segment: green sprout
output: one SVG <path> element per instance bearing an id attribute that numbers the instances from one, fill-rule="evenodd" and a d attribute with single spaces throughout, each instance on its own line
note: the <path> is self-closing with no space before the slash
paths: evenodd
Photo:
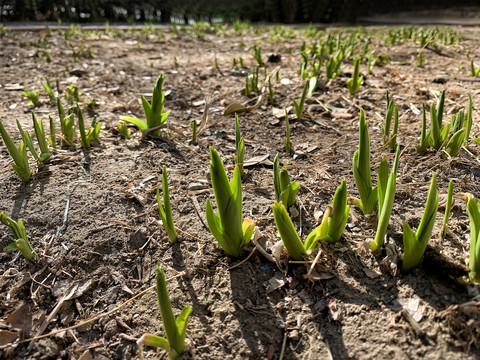
<path id="1" fill-rule="evenodd" d="M 359 149 L 354 153 L 353 160 L 353 173 L 356 186 L 360 195 L 360 199 L 352 198 L 354 204 L 365 214 L 371 214 L 376 208 L 378 201 L 378 192 L 377 187 L 372 187 L 371 179 L 370 160 L 370 142 L 367 123 L 365 119 L 364 109 L 360 109 L 359 132 Z"/>
<path id="2" fill-rule="evenodd" d="M 473 104 L 471 95 L 470 93 L 468 94 L 469 98 L 469 102 L 468 111 L 466 115 L 465 129 L 464 144 L 467 146 L 470 138 L 470 133 L 472 128 L 473 122 Z"/>
<path id="3" fill-rule="evenodd" d="M 174 67 L 175 71 L 178 71 L 178 65 L 179 67 L 178 61 L 176 55 L 174 55 L 174 60 L 173 58 L 174 62 Z"/>
<path id="4" fill-rule="evenodd" d="M 430 144 L 434 149 L 438 150 L 442 146 L 443 142 L 446 137 L 446 133 L 449 133 L 447 128 L 445 132 L 443 126 L 442 126 L 444 105 L 445 97 L 445 89 L 442 93 L 438 102 L 438 109 L 432 104 L 430 109 L 431 125 L 431 139 Z"/>
<path id="5" fill-rule="evenodd" d="M 156 136 L 160 133 L 160 128 L 164 126 L 167 119 L 171 111 L 164 112 L 164 102 L 165 94 L 162 90 L 163 82 L 165 77 L 162 73 L 157 80 L 153 90 L 152 99 L 150 104 L 142 94 L 141 96 L 146 122 L 137 118 L 128 116 L 121 116 L 121 119 L 138 127 L 142 132 L 142 139 L 146 138 L 150 134 Z"/>
<path id="6" fill-rule="evenodd" d="M 234 159 L 236 166 L 238 166 L 241 178 L 242 176 L 243 178 L 244 170 L 244 166 L 243 168 L 245 150 L 244 139 L 245 138 L 241 137 L 240 130 L 239 119 L 237 113 L 235 113 L 235 142 L 236 154 L 234 155 Z"/>
<path id="7" fill-rule="evenodd" d="M 85 106 L 86 104 L 86 110 L 89 112 L 93 111 L 98 105 L 98 103 L 96 99 L 94 98 L 87 100 L 84 103 Z"/>
<path id="8" fill-rule="evenodd" d="M 38 122 L 36 118 L 34 113 L 32 111 L 32 114 L 34 129 L 39 144 L 40 150 L 40 156 L 36 151 L 32 140 L 30 135 L 28 131 L 24 131 L 19 121 L 17 119 L 17 126 L 24 142 L 29 149 L 36 161 L 39 167 L 43 165 L 51 156 L 44 130 L 42 121 Z"/>
<path id="9" fill-rule="evenodd" d="M 80 107 L 77 107 L 77 112 L 78 124 L 80 135 L 80 141 L 82 146 L 89 149 L 92 142 L 99 142 L 99 133 L 101 129 L 102 124 L 96 122 L 96 118 L 95 116 L 87 132 L 85 130 L 83 115 Z"/>
<path id="10" fill-rule="evenodd" d="M 469 263 L 470 273 L 469 272 L 470 281 L 475 282 L 480 282 L 480 205 L 477 200 L 472 194 L 468 193 L 464 193 L 457 195 L 466 201 L 467 209 L 470 221 L 470 259 Z"/>
<path id="11" fill-rule="evenodd" d="M 321 224 L 308 235 L 304 243 L 302 242 L 295 229 L 292 221 L 283 202 L 275 202 L 272 208 L 277 229 L 279 233 L 283 243 L 289 254 L 294 260 L 302 260 L 305 253 L 316 248 L 319 240 L 329 243 L 333 243 L 338 241 L 342 235 L 348 218 L 349 208 L 347 201 L 346 182 L 344 179 L 341 184 L 337 189 L 335 193 L 332 205 L 327 206 Z"/>
<path id="12" fill-rule="evenodd" d="M 475 68 L 474 61 L 472 57 L 470 64 L 470 75 L 473 77 L 477 77 L 480 73 L 480 66 L 477 68 Z"/>
<path id="13" fill-rule="evenodd" d="M 275 89 L 271 84 L 271 80 L 269 76 L 268 81 L 268 92 L 267 97 L 269 101 L 269 102 L 272 106 L 274 103 L 274 97 Z"/>
<path id="14" fill-rule="evenodd" d="M 258 79 L 259 67 L 254 66 L 252 72 L 252 73 L 247 76 L 246 75 L 245 91 L 245 95 L 247 96 L 251 94 L 252 92 L 256 92 L 259 91 L 258 84 Z"/>
<path id="15" fill-rule="evenodd" d="M 22 181 L 27 182 L 31 179 L 31 173 L 28 162 L 28 158 L 26 150 L 26 146 L 22 138 L 17 149 L 16 145 L 13 140 L 7 132 L 4 127 L 0 120 L 0 134 L 14 162 L 12 165 L 12 167 Z"/>
<path id="16" fill-rule="evenodd" d="M 124 121 L 119 121 L 117 125 L 118 132 L 122 137 L 127 139 L 130 138 L 131 132 L 127 125 Z"/>
<path id="17" fill-rule="evenodd" d="M 363 80 L 363 76 L 359 76 L 359 72 L 360 66 L 361 57 L 360 56 L 355 59 L 354 64 L 354 70 L 352 76 L 352 78 L 347 81 L 347 86 L 349 91 L 351 95 L 355 95 L 357 92 Z"/>
<path id="18" fill-rule="evenodd" d="M 395 196 L 396 184 L 396 178 L 399 160 L 400 151 L 400 147 L 398 144 L 397 147 L 394 163 L 390 175 L 388 175 L 388 164 L 385 156 L 381 162 L 378 174 L 378 189 L 379 217 L 376 234 L 370 248 L 372 252 L 374 252 L 383 246 L 387 228 L 390 218 Z"/>
<path id="19" fill-rule="evenodd" d="M 20 250 L 25 259 L 29 262 L 31 262 L 36 254 L 35 250 L 34 250 L 29 242 L 24 225 L 22 219 L 17 222 L 6 216 L 5 212 L 0 212 L 0 222 L 5 225 L 10 227 L 15 237 L 15 241 L 6 246 L 3 250 L 6 251 L 17 249 Z"/>
<path id="20" fill-rule="evenodd" d="M 450 127 L 451 132 L 450 136 L 446 141 L 444 148 L 445 152 L 450 156 L 454 157 L 457 156 L 464 141 L 465 134 L 466 130 L 463 127 L 464 122 L 465 118 L 463 109 L 461 109 L 458 114 L 454 118 L 453 123 Z"/>
<path id="21" fill-rule="evenodd" d="M 347 203 L 347 189 L 345 178 L 337 188 L 331 205 L 327 206 L 323 216 L 321 224 L 309 234 L 305 242 L 305 247 L 311 247 L 320 240 L 329 243 L 334 243 L 339 241 L 344 231 L 348 218 L 350 206 Z"/>
<path id="22" fill-rule="evenodd" d="M 421 69 L 424 65 L 424 61 L 425 59 L 422 52 L 420 52 L 418 56 L 417 63 L 417 67 L 421 67 Z"/>
<path id="23" fill-rule="evenodd" d="M 51 154 L 48 146 L 49 142 L 47 140 L 44 129 L 43 122 L 42 120 L 38 121 L 37 120 L 34 113 L 32 111 L 32 119 L 34 127 L 35 134 L 40 148 L 40 161 L 43 163 L 49 160 L 51 156 Z"/>
<path id="24" fill-rule="evenodd" d="M 39 99 L 39 92 L 37 91 L 31 91 L 31 92 L 23 90 L 21 93 L 31 101 L 27 103 L 27 105 L 35 107 L 37 107 L 41 105 L 41 103 Z"/>
<path id="25" fill-rule="evenodd" d="M 261 51 L 261 47 L 257 47 L 255 44 L 253 48 L 254 52 L 254 57 L 257 62 L 258 66 L 261 66 L 262 64 L 262 58 Z"/>
<path id="26" fill-rule="evenodd" d="M 296 201 L 296 196 L 299 186 L 298 182 L 291 182 L 289 178 L 288 171 L 285 167 L 280 172 L 279 167 L 278 152 L 274 158 L 273 167 L 273 180 L 275 195 L 277 202 L 282 202 L 288 209 L 294 205 Z"/>
<path id="27" fill-rule="evenodd" d="M 57 105 L 59 116 L 61 126 L 62 138 L 62 146 L 72 146 L 74 142 L 75 136 L 74 114 L 72 113 L 66 116 L 60 98 L 57 98 Z"/>
<path id="28" fill-rule="evenodd" d="M 46 83 L 42 83 L 42 85 L 46 92 L 48 96 L 50 101 L 55 104 L 56 102 L 56 97 L 53 92 L 50 81 L 47 75 L 45 78 Z"/>
<path id="29" fill-rule="evenodd" d="M 305 101 L 309 83 L 307 82 L 304 87 L 303 90 L 301 98 L 299 104 L 295 99 L 294 102 L 295 112 L 297 116 L 297 117 L 299 120 L 302 116 L 304 108 Z"/>
<path id="30" fill-rule="evenodd" d="M 156 194 L 158 206 L 159 215 L 161 219 L 165 229 L 172 244 L 177 241 L 177 235 L 173 220 L 170 200 L 168 187 L 167 172 L 165 164 L 162 171 L 162 190 L 164 207 L 161 201 L 159 192 L 159 188 L 157 188 L 157 194 Z"/>
<path id="31" fill-rule="evenodd" d="M 374 65 L 373 57 L 375 52 L 373 50 L 369 55 L 367 59 L 367 71 L 368 75 L 372 74 Z"/>
<path id="32" fill-rule="evenodd" d="M 40 157 L 36 151 L 32 140 L 30 135 L 28 131 L 26 133 L 23 129 L 18 119 L 16 120 L 17 126 L 24 142 L 32 154 L 34 158 L 37 162 L 37 166 L 39 166 L 39 167 L 43 165 L 43 163 L 40 158 Z"/>
<path id="33" fill-rule="evenodd" d="M 211 170 L 210 174 L 219 216 L 214 213 L 209 199 L 207 199 L 206 206 L 206 215 L 208 226 L 213 235 L 227 254 L 233 257 L 241 257 L 243 254 L 243 247 L 249 243 L 253 233 L 255 224 L 251 219 L 244 219 L 242 223 L 242 192 L 240 171 L 238 166 L 235 166 L 231 183 L 229 181 L 222 162 L 217 152 L 214 148 L 210 147 L 211 163 Z"/>
<path id="34" fill-rule="evenodd" d="M 344 55 L 342 50 L 338 50 L 326 63 L 326 75 L 325 80 L 328 81 L 333 78 L 337 76 L 340 68 L 341 63 L 343 59 Z"/>
<path id="35" fill-rule="evenodd" d="M 380 126 L 382 131 L 383 137 L 383 142 L 384 146 L 389 148 L 391 152 L 394 151 L 396 147 L 396 143 L 398 130 L 398 106 L 394 102 L 394 100 L 389 98 L 389 92 L 387 89 L 386 97 L 387 103 L 387 107 L 385 119 L 385 125 Z M 394 121 L 393 124 L 393 129 L 391 132 L 390 129 L 391 129 L 392 117 Z"/>
<path id="36" fill-rule="evenodd" d="M 422 127 L 421 134 L 419 142 L 419 144 L 416 148 L 416 152 L 418 153 L 422 153 L 426 151 L 430 144 L 431 132 L 429 129 L 427 132 L 426 123 L 426 116 L 425 105 L 424 103 L 422 104 L 423 108 L 422 115 L 423 113 L 422 120 Z"/>
<path id="37" fill-rule="evenodd" d="M 441 230 L 440 235 L 441 238 L 445 238 L 448 228 L 448 222 L 450 215 L 452 206 L 453 196 L 453 180 L 450 180 L 448 187 L 447 198 L 447 200 L 445 208 L 445 212 L 443 221 L 443 225 Z"/>
<path id="38" fill-rule="evenodd" d="M 311 245 L 315 246 L 307 248 L 298 235 L 297 231 L 295 229 L 291 219 L 283 202 L 278 202 L 276 200 L 272 208 L 277 229 L 279 233 L 283 243 L 289 255 L 295 260 L 303 260 L 303 255 L 308 251 L 314 249 L 317 243 Z"/>
<path id="39" fill-rule="evenodd" d="M 192 306 L 185 306 L 179 315 L 175 320 L 166 285 L 166 281 L 162 267 L 158 261 L 156 271 L 156 288 L 158 304 L 166 337 L 165 338 L 150 334 L 144 334 L 141 338 L 137 340 L 137 344 L 139 351 L 139 357 L 143 360 L 143 345 L 158 347 L 162 348 L 168 352 L 169 359 L 174 360 L 185 352 L 185 344 L 186 332 L 190 315 L 192 311 Z"/>
<path id="40" fill-rule="evenodd" d="M 288 113 L 286 109 L 285 110 L 285 116 L 286 134 L 284 140 L 285 152 L 288 154 L 290 154 L 292 150 L 292 143 L 290 139 L 290 129 Z"/>
<path id="41" fill-rule="evenodd" d="M 79 102 L 80 100 L 81 92 L 79 92 L 78 87 L 74 85 L 68 85 L 65 92 L 65 98 L 72 106 L 75 102 Z"/>
<path id="42" fill-rule="evenodd" d="M 197 131 L 197 120 L 194 119 L 190 124 L 192 129 L 192 141 L 191 139 L 192 144 L 196 145 L 197 143 L 197 137 L 196 139 Z"/>
<path id="43" fill-rule="evenodd" d="M 403 222 L 403 229 L 404 255 L 402 266 L 403 271 L 409 270 L 419 264 L 425 251 L 435 223 L 435 218 L 438 208 L 439 199 L 436 184 L 436 174 L 433 173 L 424 212 L 416 233 L 414 233 L 406 221 Z"/>
<path id="44" fill-rule="evenodd" d="M 49 115 L 50 133 L 50 137 L 47 138 L 48 143 L 49 143 L 52 148 L 56 148 L 56 135 L 55 124 L 53 118 Z"/>
<path id="45" fill-rule="evenodd" d="M 45 49 L 43 52 L 43 53 L 45 57 L 47 62 L 50 63 L 52 61 L 52 57 L 49 51 Z"/>

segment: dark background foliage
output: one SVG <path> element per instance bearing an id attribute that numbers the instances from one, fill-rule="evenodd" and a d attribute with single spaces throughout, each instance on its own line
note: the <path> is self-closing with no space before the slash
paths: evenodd
<path id="1" fill-rule="evenodd" d="M 141 21 L 170 22 L 172 18 L 185 22 L 193 20 L 213 21 L 215 18 L 230 22 L 234 19 L 249 20 L 253 22 L 262 22 L 285 23 L 355 21 L 356 17 L 389 12 L 415 10 L 442 9 L 453 5 L 458 6 L 473 6 L 479 3 L 475 0 L 458 0 L 453 4 L 448 0 L 408 0 L 396 1 L 374 0 L 214 0 L 99 0 L 95 1 L 87 0 L 0 0 L 1 21 L 54 21 L 59 19 L 63 21 L 85 22 L 96 21 Z"/>

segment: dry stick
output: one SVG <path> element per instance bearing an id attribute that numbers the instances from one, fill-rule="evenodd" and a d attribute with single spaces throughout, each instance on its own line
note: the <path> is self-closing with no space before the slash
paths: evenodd
<path id="1" fill-rule="evenodd" d="M 115 308 L 107 312 L 86 320 L 80 323 L 67 328 L 53 331 L 47 334 L 35 336 L 35 337 L 23 340 L 15 344 L 6 344 L 6 346 L 11 346 L 27 342 L 34 341 L 47 337 L 78 328 L 92 322 L 97 320 L 108 316 L 118 311 L 134 300 L 148 292 L 155 289 L 156 285 L 153 285 L 148 288 L 142 291 L 136 295 L 127 300 Z M 56 307 L 49 316 L 49 318 L 51 317 L 56 308 L 56 312 L 58 312 L 60 302 L 64 302 L 76 289 L 74 286 L 74 289 L 70 292 L 68 296 L 64 296 L 59 302 Z M 183 272 L 166 279 L 166 283 L 176 278 L 184 276 L 186 274 Z"/>
<path id="2" fill-rule="evenodd" d="M 197 215 L 200 219 L 202 223 L 207 230 L 209 230 L 209 228 L 205 222 L 202 216 L 201 215 L 201 209 L 197 199 L 195 196 L 191 196 L 191 199 L 194 205 L 195 213 L 196 211 Z"/>
<path id="3" fill-rule="evenodd" d="M 241 265 L 247 261 L 253 254 L 256 250 L 258 248 L 254 247 L 250 253 L 245 259 L 234 265 L 227 269 L 230 270 L 231 270 Z"/>
<path id="4" fill-rule="evenodd" d="M 283 339 L 281 351 L 280 355 L 279 360 L 283 360 L 284 353 L 285 351 L 287 336 L 287 332 L 285 331 L 284 337 Z"/>

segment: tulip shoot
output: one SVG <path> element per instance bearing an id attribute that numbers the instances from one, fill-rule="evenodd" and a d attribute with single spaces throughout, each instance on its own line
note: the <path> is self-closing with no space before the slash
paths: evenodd
<path id="1" fill-rule="evenodd" d="M 0 134 L 13 160 L 12 167 L 22 181 L 27 182 L 31 179 L 31 173 L 28 162 L 28 158 L 26 150 L 26 146 L 23 139 L 20 142 L 18 148 L 16 146 L 13 140 L 7 132 L 4 127 L 0 120 Z"/>
<path id="2" fill-rule="evenodd" d="M 360 197 L 360 199 L 352 199 L 354 204 L 361 209 L 364 214 L 371 214 L 375 209 L 377 205 L 378 199 L 377 187 L 373 188 L 371 183 L 370 162 L 370 141 L 368 131 L 368 127 L 365 119 L 365 115 L 363 109 L 360 110 L 359 131 L 359 149 L 354 153 L 353 162 L 353 173 L 355 181 Z"/>
<path id="3" fill-rule="evenodd" d="M 25 259 L 30 262 L 35 257 L 36 253 L 29 243 L 25 228 L 22 219 L 17 222 L 6 216 L 5 212 L 0 213 L 0 214 L 0 222 L 9 227 L 10 227 L 15 237 L 15 241 L 11 243 L 4 248 L 4 251 L 7 251 L 16 249 L 20 250 Z"/>
<path id="4" fill-rule="evenodd" d="M 439 203 L 438 194 L 436 184 L 436 174 L 433 173 L 423 216 L 419 225 L 416 233 L 414 233 L 407 222 L 403 222 L 403 232 L 404 254 L 402 269 L 405 271 L 409 270 L 419 264 L 425 251 L 432 232 Z"/>
<path id="5" fill-rule="evenodd" d="M 219 215 L 215 214 L 208 198 L 206 204 L 206 215 L 208 226 L 212 234 L 224 250 L 229 256 L 237 258 L 243 256 L 243 247 L 249 243 L 252 236 L 255 224 L 252 220 L 246 219 L 242 221 L 242 192 L 240 170 L 236 165 L 231 182 L 229 181 L 222 162 L 217 152 L 214 148 L 210 147 L 211 162 L 210 173 L 212 185 Z"/>
<path id="6" fill-rule="evenodd" d="M 162 175 L 162 182 L 163 206 L 161 201 L 159 192 L 159 188 L 157 188 L 156 198 L 157 198 L 158 207 L 159 215 L 161 219 L 165 229 L 172 244 L 177 241 L 177 235 L 176 230 L 174 225 L 169 194 L 167 174 L 166 166 L 163 166 Z"/>
<path id="7" fill-rule="evenodd" d="M 154 87 L 151 104 L 142 94 L 141 98 L 146 121 L 130 116 L 121 116 L 121 119 L 126 122 L 131 123 L 139 128 L 142 132 L 142 139 L 146 138 L 150 134 L 154 136 L 159 135 L 161 127 L 163 127 L 171 111 L 164 112 L 164 104 L 165 94 L 162 90 L 163 82 L 165 77 L 162 73 L 158 78 Z"/>
<path id="8" fill-rule="evenodd" d="M 273 166 L 273 179 L 275 195 L 276 201 L 281 202 L 285 205 L 288 209 L 295 204 L 296 200 L 296 196 L 299 186 L 298 182 L 291 182 L 288 175 L 288 170 L 286 169 L 279 170 L 279 166 L 278 153 L 277 153 L 274 159 Z"/>
<path id="9" fill-rule="evenodd" d="M 382 170 L 379 170 L 379 194 L 378 198 L 379 204 L 379 217 L 376 234 L 370 248 L 372 252 L 377 250 L 383 246 L 387 228 L 390 218 L 395 196 L 396 184 L 396 178 L 398 167 L 400 151 L 399 145 L 398 145 L 392 170 L 386 181 L 386 171 Z M 385 165 L 380 165 L 384 170 Z M 386 163 L 386 160 L 381 160 L 385 163 Z"/>
<path id="10" fill-rule="evenodd" d="M 470 220 L 470 256 L 469 265 L 470 271 L 469 275 L 470 281 L 475 282 L 480 282 L 480 205 L 475 197 L 469 193 L 464 194 L 459 194 L 459 197 L 463 198 L 466 202 L 468 215 Z"/>
<path id="11" fill-rule="evenodd" d="M 141 338 L 137 340 L 137 344 L 139 351 L 139 355 L 140 359 L 144 359 L 143 352 L 143 345 L 158 347 L 162 348 L 168 352 L 169 359 L 174 360 L 185 352 L 185 346 L 186 330 L 188 325 L 189 317 L 192 311 L 192 306 L 185 306 L 179 315 L 175 320 L 167 289 L 165 277 L 163 271 L 162 266 L 158 261 L 156 271 L 156 290 L 158 303 L 166 338 L 150 334 L 144 334 Z"/>

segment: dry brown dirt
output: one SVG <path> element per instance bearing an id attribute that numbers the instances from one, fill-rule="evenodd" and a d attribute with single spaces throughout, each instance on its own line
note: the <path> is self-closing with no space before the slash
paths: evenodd
<path id="1" fill-rule="evenodd" d="M 317 280 L 305 279 L 312 258 L 302 264 L 285 261 L 277 264 L 257 250 L 244 263 L 226 256 L 205 226 L 205 198 L 214 198 L 209 181 L 209 146 L 217 148 L 231 176 L 234 150 L 234 116 L 222 114 L 225 107 L 232 102 L 255 104 L 259 94 L 243 95 L 245 78 L 232 70 L 252 70 L 252 45 L 259 43 L 265 60 L 268 52 L 281 54 L 281 64 L 265 63 L 270 71 L 280 64 L 280 78 L 291 81 L 287 85 L 273 80 L 275 105 L 271 106 L 264 97 L 257 109 L 240 115 L 241 131 L 246 143 L 246 160 L 264 155 L 268 158 L 247 167 L 243 183 L 244 215 L 256 220 L 258 242 L 268 253 L 278 238 L 271 210 L 274 199 L 271 162 L 278 151 L 292 178 L 301 184 L 296 205 L 300 214 L 294 221 L 304 238 L 316 223 L 314 213 L 327 207 L 340 180 L 347 179 L 349 195 L 358 196 L 351 169 L 352 157 L 358 145 L 359 108 L 364 108 L 370 129 L 373 176 L 384 152 L 392 163 L 394 157 L 382 147 L 380 127 L 385 112 L 387 88 L 399 106 L 401 154 L 394 207 L 386 241 L 402 255 L 402 220 L 416 228 L 422 215 L 432 171 L 436 171 L 439 191 L 445 193 L 450 179 L 455 181 L 455 193 L 470 192 L 479 197 L 479 158 L 476 144 L 447 160 L 442 152 L 415 153 L 422 117 L 415 113 L 422 105 L 436 103 L 438 92 L 446 88 L 446 114 L 454 114 L 468 103 L 468 92 L 474 97 L 473 135 L 480 136 L 478 104 L 480 92 L 477 79 L 469 77 L 469 57 L 480 57 L 478 29 L 463 28 L 464 39 L 458 46 L 424 47 L 425 67 L 416 67 L 420 46 L 412 43 L 390 46 L 374 40 L 375 53 L 388 55 L 389 64 L 374 67 L 355 96 L 349 95 L 345 83 L 353 69 L 351 60 L 342 64 L 340 76 L 329 83 L 320 82 L 301 120 L 290 120 L 294 155 L 283 152 L 284 120 L 274 115 L 273 108 L 282 111 L 300 97 L 304 82 L 299 77 L 301 35 L 271 42 L 268 28 L 245 34 L 207 34 L 204 41 L 186 33 L 174 34 L 166 28 L 161 36 L 127 33 L 74 35 L 69 41 L 78 51 L 82 43 L 94 53 L 74 61 L 71 48 L 57 30 L 45 38 L 53 61 L 47 62 L 40 41 L 45 32 L 7 32 L 0 40 L 0 119 L 18 143 L 15 118 L 31 131 L 31 109 L 19 89 L 39 90 L 43 104 L 34 111 L 48 125 L 48 114 L 57 119 L 57 108 L 49 102 L 41 85 L 44 75 L 59 81 L 62 99 L 67 85 L 76 85 L 82 93 L 81 100 L 97 99 L 98 105 L 92 112 L 84 112 L 88 124 L 95 115 L 103 124 L 99 144 L 88 150 L 76 146 L 56 149 L 50 162 L 34 172 L 31 182 L 23 184 L 12 170 L 10 157 L 2 141 L 0 145 L 0 209 L 14 219 L 23 219 L 38 258 L 30 265 L 16 252 L 0 253 L 0 357 L 7 359 L 126 359 L 138 357 L 135 340 L 145 333 L 164 334 L 153 289 L 125 304 L 127 300 L 154 285 L 156 261 L 163 263 L 175 315 L 186 305 L 194 306 L 188 329 L 188 358 L 207 359 L 479 359 L 478 286 L 468 283 L 465 269 L 469 252 L 469 224 L 464 201 L 455 201 L 446 238 L 439 239 L 443 211 L 439 211 L 430 244 L 422 264 L 409 273 L 402 272 L 384 254 L 375 258 L 365 247 L 365 242 L 375 234 L 376 216 L 366 217 L 353 205 L 343 238 L 335 245 L 323 245 Z M 142 118 L 140 94 L 150 93 L 160 73 L 165 74 L 166 109 L 171 111 L 170 128 L 157 137 L 142 141 L 137 131 L 127 141 L 114 132 L 120 116 L 131 113 Z M 174 220 L 181 240 L 172 246 L 159 221 L 155 196 L 163 165 L 167 165 Z M 190 121 L 203 118 L 203 99 L 211 99 L 207 126 L 194 145 L 190 143 Z M 18 344 L 20 340 L 36 336 L 40 324 L 52 314 L 44 338 Z M 9 228 L 0 226 L 0 243 L 2 248 L 13 240 Z M 146 358 L 166 357 L 163 350 L 145 347 Z M 244 57 L 246 68 L 232 67 L 233 58 Z M 98 316 L 94 321 L 66 331 L 60 331 Z M 387 28 L 377 28 L 375 34 L 386 34 Z M 245 249 L 246 256 L 255 249 L 252 244 Z M 458 306 L 476 300 L 476 306 Z M 178 70 L 174 71 L 174 55 L 178 61 Z M 329 106 L 345 109 L 339 114 Z"/>

